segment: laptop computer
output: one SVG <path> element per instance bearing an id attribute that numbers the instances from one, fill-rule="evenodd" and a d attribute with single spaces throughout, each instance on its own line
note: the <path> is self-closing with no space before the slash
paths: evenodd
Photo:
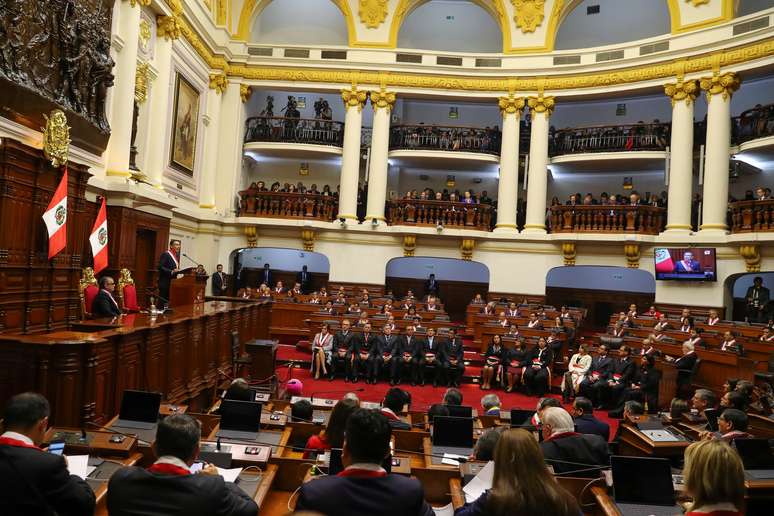
<path id="1" fill-rule="evenodd" d="M 229 400 L 222 400 L 220 410 L 221 417 L 219 430 L 217 436 L 223 438 L 246 440 L 256 440 L 260 429 L 260 421 L 262 404 L 256 402 Z"/>
<path id="2" fill-rule="evenodd" d="M 731 443 L 736 449 L 740 456 L 743 462 L 745 470 L 745 476 L 753 480 L 763 480 L 774 479 L 774 455 L 767 439 L 757 438 L 751 438 L 747 439 L 736 439 Z"/>
<path id="3" fill-rule="evenodd" d="M 510 422 L 511 428 L 534 428 L 533 419 L 536 411 L 532 410 L 522 409 L 511 409 L 510 414 Z"/>
<path id="4" fill-rule="evenodd" d="M 472 418 L 472 406 L 454 405 L 446 405 L 450 417 Z"/>
<path id="5" fill-rule="evenodd" d="M 433 421 L 432 444 L 432 464 L 441 464 L 443 454 L 452 454 L 467 457 L 472 453 L 473 445 L 473 419 L 469 418 L 445 416 L 435 416 Z"/>
<path id="6" fill-rule="evenodd" d="M 620 513 L 629 516 L 671 516 L 682 513 L 681 509 L 676 503 L 671 467 L 669 459 L 645 457 L 614 456 L 611 459 L 612 475 L 615 498 L 615 503 Z"/>
<path id="7" fill-rule="evenodd" d="M 158 420 L 161 401 L 162 393 L 131 390 L 125 390 L 123 393 L 119 417 L 111 427 L 119 428 L 155 430 Z"/>

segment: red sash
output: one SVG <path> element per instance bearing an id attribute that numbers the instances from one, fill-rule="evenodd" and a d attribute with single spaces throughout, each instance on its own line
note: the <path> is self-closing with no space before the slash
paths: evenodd
<path id="1" fill-rule="evenodd" d="M 340 472 L 337 476 L 342 477 L 365 478 L 373 478 L 384 477 L 388 474 L 384 471 L 379 471 L 365 470 L 353 468 L 349 469 L 346 469 Z"/>
<path id="2" fill-rule="evenodd" d="M 29 448 L 36 449 L 42 451 L 38 446 L 32 445 L 20 440 L 15 439 L 8 437 L 0 437 L 0 445 L 4 445 L 18 447 Z"/>
<path id="3" fill-rule="evenodd" d="M 426 360 L 431 361 L 435 359 L 435 354 L 433 353 L 425 353 L 425 356 Z"/>
<path id="4" fill-rule="evenodd" d="M 514 360 L 510 362 L 510 366 L 515 368 L 519 366 L 519 362 Z"/>
<path id="5" fill-rule="evenodd" d="M 601 375 L 599 371 L 593 371 L 591 376 L 595 379 L 598 379 Z"/>
<path id="6" fill-rule="evenodd" d="M 348 349 L 346 348 L 339 348 L 338 350 L 338 354 L 340 357 L 344 357 L 348 351 Z"/>
<path id="7" fill-rule="evenodd" d="M 150 472 L 167 475 L 178 475 L 176 476 L 191 475 L 190 471 L 186 469 L 172 464 L 164 463 L 156 463 L 151 466 L 146 470 Z"/>
<path id="8" fill-rule="evenodd" d="M 407 361 L 411 359 L 411 353 L 409 352 L 403 352 L 403 357 L 405 361 Z"/>
<path id="9" fill-rule="evenodd" d="M 613 378 L 612 379 L 616 382 L 620 382 L 622 375 L 620 374 L 613 374 Z"/>

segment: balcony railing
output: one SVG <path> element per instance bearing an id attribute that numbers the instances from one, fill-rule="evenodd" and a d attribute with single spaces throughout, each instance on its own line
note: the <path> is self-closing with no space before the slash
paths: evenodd
<path id="1" fill-rule="evenodd" d="M 769 199 L 760 201 L 752 200 L 735 202 L 729 204 L 731 223 L 731 233 L 758 232 L 774 231 L 774 199 Z"/>
<path id="2" fill-rule="evenodd" d="M 328 120 L 281 117 L 258 117 L 247 118 L 244 142 L 276 142 L 327 145 L 341 147 L 343 143 L 344 123 Z"/>
<path id="3" fill-rule="evenodd" d="M 654 124 L 640 124 L 609 126 L 597 126 L 561 129 L 556 131 L 551 141 L 549 152 L 552 156 L 568 154 L 604 152 L 619 152 L 653 150 L 665 150 L 670 138 L 670 123 L 656 123 Z"/>
<path id="4" fill-rule="evenodd" d="M 491 230 L 492 214 L 492 207 L 487 204 L 477 204 L 455 203 L 444 201 L 436 201 L 405 199 L 388 201 L 387 208 L 388 224 L 395 225 L 434 226 L 441 224 L 446 227 L 466 228 L 487 231 Z"/>
<path id="5" fill-rule="evenodd" d="M 302 193 L 291 193 L 260 191 L 248 189 L 240 192 L 240 216 L 248 216 L 291 219 L 311 219 L 325 221 L 332 221 L 337 211 L 338 201 L 336 197 L 327 195 Z"/>
<path id="6" fill-rule="evenodd" d="M 556 233 L 635 233 L 655 235 L 662 231 L 665 219 L 666 209 L 658 207 L 644 206 L 575 205 L 577 206 L 554 206 L 550 208 L 549 221 L 551 232 Z"/>
<path id="7" fill-rule="evenodd" d="M 733 139 L 735 144 L 740 144 L 754 139 L 766 137 L 774 135 L 774 104 L 770 104 L 763 106 L 758 106 L 743 112 L 740 116 L 732 118 L 732 123 Z"/>
<path id="8" fill-rule="evenodd" d="M 500 129 L 448 126 L 422 125 L 399 125 L 391 128 L 390 139 L 390 150 L 433 150 L 499 154 L 500 150 L 501 136 Z"/>

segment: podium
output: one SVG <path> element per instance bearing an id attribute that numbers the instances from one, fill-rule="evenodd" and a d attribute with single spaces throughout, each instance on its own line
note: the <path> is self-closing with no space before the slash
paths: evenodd
<path id="1" fill-rule="evenodd" d="M 205 292 L 208 276 L 204 275 L 197 275 L 194 268 L 188 268 L 177 273 L 176 277 L 172 279 L 170 286 L 169 298 L 169 306 L 175 308 L 180 306 L 200 304 L 205 302 Z"/>

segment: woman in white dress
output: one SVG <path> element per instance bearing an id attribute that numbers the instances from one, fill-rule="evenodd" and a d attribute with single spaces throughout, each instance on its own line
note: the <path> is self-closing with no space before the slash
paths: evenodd
<path id="1" fill-rule="evenodd" d="M 570 396 L 574 397 L 578 390 L 580 385 L 590 368 L 592 361 L 592 357 L 588 353 L 588 349 L 586 343 L 579 346 L 578 352 L 571 357 L 568 367 L 568 371 L 563 377 L 561 388 L 563 399 L 568 403 Z"/>
<path id="2" fill-rule="evenodd" d="M 314 374 L 315 379 L 319 379 L 320 375 L 328 376 L 328 368 L 331 364 L 333 339 L 333 335 L 330 332 L 328 324 L 324 323 L 319 333 L 315 335 L 312 345 L 312 359 L 311 370 Z"/>

